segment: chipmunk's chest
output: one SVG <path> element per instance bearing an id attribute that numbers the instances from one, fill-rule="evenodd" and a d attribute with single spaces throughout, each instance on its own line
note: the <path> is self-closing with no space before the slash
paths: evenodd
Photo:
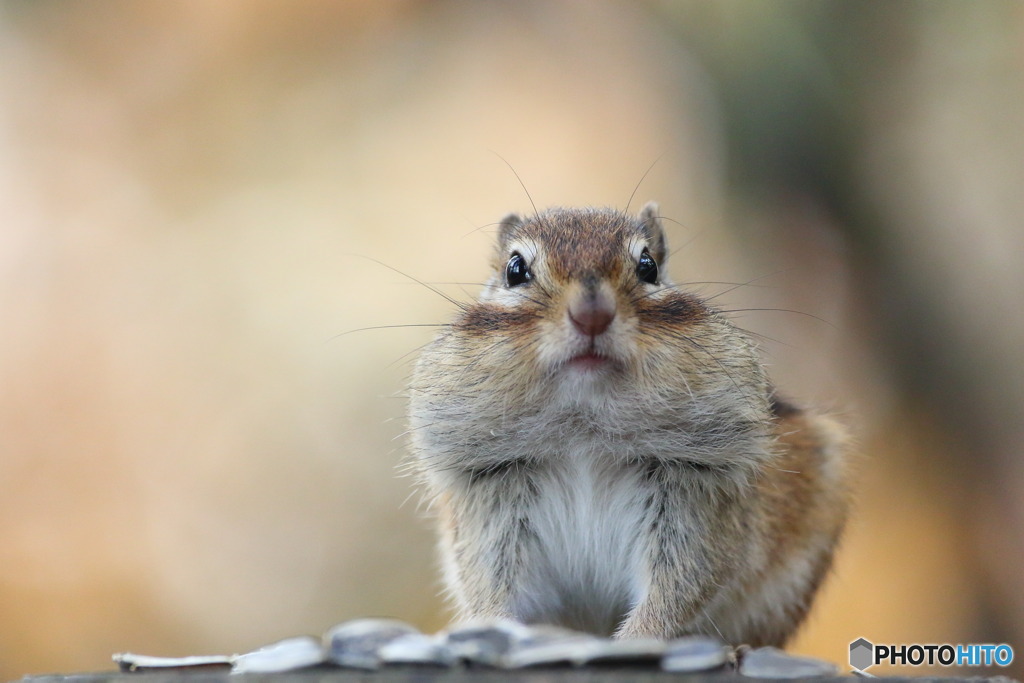
<path id="1" fill-rule="evenodd" d="M 515 599 L 517 616 L 526 621 L 552 623 L 589 631 L 610 634 L 637 601 L 643 588 L 639 583 L 645 545 L 648 489 L 641 468 L 590 453 L 574 453 L 570 451 L 553 458 L 534 476 L 535 495 L 529 514 L 530 539 L 526 549 L 526 578 Z"/>

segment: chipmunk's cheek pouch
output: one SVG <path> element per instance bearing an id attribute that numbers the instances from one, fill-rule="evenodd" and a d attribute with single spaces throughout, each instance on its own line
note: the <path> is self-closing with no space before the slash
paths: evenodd
<path id="1" fill-rule="evenodd" d="M 526 311 L 510 309 L 498 305 L 488 304 L 480 304 L 466 309 L 453 325 L 461 332 L 474 337 L 514 336 L 526 333 L 536 323 L 536 316 Z"/>
<path id="2" fill-rule="evenodd" d="M 675 329 L 681 326 L 695 324 L 705 319 L 710 314 L 707 308 L 696 296 L 674 291 L 659 297 L 648 297 L 640 300 L 637 305 L 636 310 L 641 331 Z"/>

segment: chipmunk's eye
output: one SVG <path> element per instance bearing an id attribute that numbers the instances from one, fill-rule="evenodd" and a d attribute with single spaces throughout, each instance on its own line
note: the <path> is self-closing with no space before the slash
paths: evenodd
<path id="1" fill-rule="evenodd" d="M 657 284 L 658 280 L 658 266 L 646 247 L 641 254 L 636 267 L 636 274 L 641 281 L 651 284 Z"/>
<path id="2" fill-rule="evenodd" d="M 506 282 L 508 287 L 514 287 L 525 284 L 533 278 L 532 274 L 527 266 L 525 259 L 517 252 L 514 252 L 507 263 L 505 273 Z"/>

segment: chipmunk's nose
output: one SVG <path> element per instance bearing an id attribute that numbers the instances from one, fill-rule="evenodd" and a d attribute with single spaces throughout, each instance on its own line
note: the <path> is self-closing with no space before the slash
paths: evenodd
<path id="1" fill-rule="evenodd" d="M 602 334 L 608 329 L 615 317 L 616 312 L 614 299 L 600 289 L 593 289 L 585 292 L 571 303 L 568 310 L 568 315 L 574 326 L 581 334 L 592 337 L 596 337 Z"/>

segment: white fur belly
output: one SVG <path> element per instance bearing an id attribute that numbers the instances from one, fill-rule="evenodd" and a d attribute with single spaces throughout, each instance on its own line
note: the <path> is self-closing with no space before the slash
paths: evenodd
<path id="1" fill-rule="evenodd" d="M 514 610 L 518 618 L 530 623 L 551 623 L 593 632 L 610 634 L 639 599 L 644 588 L 642 577 L 643 545 L 646 527 L 641 476 L 635 469 L 594 458 L 581 456 L 567 458 L 537 476 L 537 504 L 529 514 L 532 536 L 524 565 L 525 579 L 516 593 Z"/>

